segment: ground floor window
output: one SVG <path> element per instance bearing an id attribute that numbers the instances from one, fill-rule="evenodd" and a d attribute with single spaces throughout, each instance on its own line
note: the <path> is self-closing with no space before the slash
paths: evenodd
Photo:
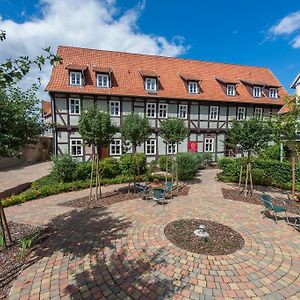
<path id="1" fill-rule="evenodd" d="M 205 138 L 204 151 L 207 152 L 213 152 L 214 150 L 214 138 L 210 137 L 206 137 L 208 138 Z"/>
<path id="2" fill-rule="evenodd" d="M 82 156 L 83 154 L 83 152 L 82 139 L 70 139 L 70 143 L 71 153 L 72 156 Z"/>
<path id="3" fill-rule="evenodd" d="M 176 154 L 177 152 L 177 145 L 175 144 L 167 143 L 167 154 Z"/>
<path id="4" fill-rule="evenodd" d="M 110 155 L 121 155 L 122 153 L 122 148 L 121 139 L 115 139 L 110 145 Z"/>
<path id="5" fill-rule="evenodd" d="M 150 139 L 146 141 L 146 154 L 149 155 L 156 155 L 156 139 Z"/>

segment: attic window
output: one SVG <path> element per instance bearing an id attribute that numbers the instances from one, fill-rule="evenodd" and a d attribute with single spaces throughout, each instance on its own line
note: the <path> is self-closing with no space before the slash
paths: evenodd
<path id="1" fill-rule="evenodd" d="M 199 89 L 198 82 L 194 81 L 190 81 L 188 84 L 188 90 L 190 94 L 197 94 L 199 93 Z"/>
<path id="2" fill-rule="evenodd" d="M 70 85 L 77 86 L 82 86 L 82 72 L 74 71 L 70 71 L 69 76 L 69 81 Z"/>
<path id="3" fill-rule="evenodd" d="M 157 78 L 151 78 L 147 77 L 149 78 L 145 78 L 145 90 L 151 92 L 157 92 Z"/>
<path id="4" fill-rule="evenodd" d="M 97 87 L 104 88 L 109 88 L 110 86 L 110 79 L 108 74 L 97 74 Z"/>
<path id="5" fill-rule="evenodd" d="M 262 87 L 258 86 L 254 86 L 253 89 L 253 96 L 254 98 L 258 98 L 262 97 Z"/>
<path id="6" fill-rule="evenodd" d="M 229 96 L 235 96 L 236 94 L 236 88 L 234 84 L 227 84 L 226 89 L 226 94 Z"/>
<path id="7" fill-rule="evenodd" d="M 269 98 L 276 99 L 278 98 L 278 89 L 276 88 L 270 88 L 269 91 Z"/>

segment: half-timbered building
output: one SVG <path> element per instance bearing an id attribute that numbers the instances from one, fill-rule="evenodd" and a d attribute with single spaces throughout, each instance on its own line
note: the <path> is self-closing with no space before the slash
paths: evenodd
<path id="1" fill-rule="evenodd" d="M 85 146 L 78 131 L 78 123 L 82 112 L 93 104 L 102 110 L 109 110 L 112 120 L 120 129 L 124 117 L 133 112 L 140 113 L 149 119 L 152 129 L 152 133 L 149 139 L 137 150 L 145 153 L 150 160 L 167 153 L 192 151 L 213 153 L 215 158 L 226 155 L 225 137 L 226 131 L 233 119 L 243 120 L 254 117 L 267 118 L 272 114 L 276 114 L 283 104 L 282 99 L 286 92 L 280 83 L 268 68 L 157 56 L 61 46 L 58 49 L 58 54 L 63 60 L 62 64 L 57 64 L 53 69 L 49 84 L 46 89 L 49 93 L 52 104 L 54 131 L 54 154 L 69 153 L 81 160 L 88 160 L 95 150 L 91 147 Z M 182 118 L 189 129 L 189 135 L 186 140 L 175 148 L 165 144 L 159 135 L 160 122 L 168 118 Z M 113 142 L 102 154 L 118 158 L 122 153 L 122 136 L 117 133 Z"/>

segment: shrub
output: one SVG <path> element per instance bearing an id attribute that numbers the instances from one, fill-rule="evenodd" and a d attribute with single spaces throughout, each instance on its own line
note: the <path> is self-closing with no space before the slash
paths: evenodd
<path id="1" fill-rule="evenodd" d="M 114 158 L 109 157 L 102 159 L 99 163 L 99 169 L 101 177 L 102 178 L 113 178 L 120 174 L 121 173 L 120 164 L 118 160 Z"/>
<path id="2" fill-rule="evenodd" d="M 132 169 L 133 159 L 133 155 L 129 154 L 125 154 L 120 157 L 120 159 L 121 171 L 123 175 L 132 175 Z M 147 164 L 146 155 L 143 153 L 137 153 L 135 154 L 136 160 L 137 172 L 139 175 L 144 174 L 146 173 L 147 169 Z"/>
<path id="3" fill-rule="evenodd" d="M 89 160 L 88 162 L 82 162 L 78 164 L 77 169 L 77 175 L 76 180 L 86 180 L 90 178 L 91 174 L 91 168 L 92 164 Z"/>
<path id="4" fill-rule="evenodd" d="M 280 145 L 276 144 L 272 145 L 271 145 L 261 151 L 259 155 L 260 158 L 266 160 L 275 160 L 279 161 L 280 159 Z M 283 150 L 283 157 L 285 157 L 285 154 Z"/>
<path id="5" fill-rule="evenodd" d="M 282 162 L 271 160 L 263 160 L 258 158 L 252 159 L 253 178 L 256 184 L 270 185 L 278 187 L 285 189 L 291 187 L 292 175 L 292 168 L 290 163 L 286 162 Z M 244 166 L 244 173 L 246 168 L 246 163 L 245 159 L 223 158 L 218 161 L 218 165 L 222 172 L 222 173 L 218 175 L 218 178 L 223 181 L 229 181 L 238 182 L 239 178 L 240 167 L 243 162 Z M 300 184 L 300 170 L 297 166 L 296 173 L 296 186 Z"/>
<path id="6" fill-rule="evenodd" d="M 77 173 L 77 169 L 78 161 L 72 158 L 72 156 L 68 154 L 62 154 L 58 156 L 52 156 L 52 163 L 53 161 L 51 173 L 53 177 L 57 179 L 60 182 L 69 182 L 73 181 L 76 177 Z"/>
<path id="7" fill-rule="evenodd" d="M 198 153 L 196 154 L 197 156 L 200 170 L 201 169 L 202 169 L 210 165 L 211 165 L 214 160 L 213 161 L 213 157 L 212 153 Z"/>
<path id="8" fill-rule="evenodd" d="M 159 167 L 158 160 L 155 159 L 151 161 L 150 164 L 149 169 L 150 173 L 153 173 L 159 171 Z"/>
<path id="9" fill-rule="evenodd" d="M 160 170 L 162 171 L 166 171 L 166 166 L 167 160 L 168 158 L 168 170 L 170 171 L 172 170 L 173 162 L 173 157 L 169 155 L 170 156 L 163 155 L 159 157 L 159 162 L 158 160 Z"/>
<path id="10" fill-rule="evenodd" d="M 198 159 L 197 154 L 188 152 L 184 153 L 178 153 L 176 157 L 177 161 L 178 169 L 178 179 L 181 180 L 192 180 L 196 175 L 199 169 L 199 163 Z"/>

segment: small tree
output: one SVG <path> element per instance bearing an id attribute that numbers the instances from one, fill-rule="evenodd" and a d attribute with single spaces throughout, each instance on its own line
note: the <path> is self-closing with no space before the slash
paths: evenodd
<path id="1" fill-rule="evenodd" d="M 180 143 L 188 136 L 188 130 L 184 122 L 184 120 L 180 119 L 175 119 L 169 118 L 161 123 L 160 130 L 160 135 L 163 139 L 166 144 L 170 144 L 172 148 L 173 149 L 175 145 L 177 145 L 177 149 Z M 175 160 L 176 168 L 176 181 L 178 187 L 178 177 L 177 162 L 175 158 L 173 156 L 173 161 Z M 168 156 L 167 154 L 166 167 L 166 179 L 167 181 L 168 165 Z M 175 156 L 175 153 L 172 155 Z"/>
<path id="2" fill-rule="evenodd" d="M 96 162 L 96 195 L 98 195 L 98 184 L 99 188 L 100 197 L 101 199 L 101 187 L 99 171 L 99 161 L 102 157 L 102 149 L 108 146 L 112 141 L 114 136 L 117 131 L 116 127 L 111 121 L 110 116 L 108 112 L 103 112 L 95 107 L 91 107 L 82 114 L 79 122 L 79 132 L 85 144 L 89 146 L 94 145 L 97 151 Z M 93 169 L 92 167 L 91 180 L 91 186 L 92 188 L 93 173 Z"/>
<path id="3" fill-rule="evenodd" d="M 130 144 L 132 149 L 131 159 L 133 172 L 134 176 L 134 186 L 136 183 L 136 155 L 137 147 L 139 146 L 149 138 L 151 131 L 149 120 L 143 117 L 139 114 L 133 113 L 127 116 L 126 116 L 122 123 L 121 134 L 124 142 Z"/>
<path id="4" fill-rule="evenodd" d="M 242 153 L 247 155 L 247 165 L 245 187 L 245 191 L 247 195 L 249 191 L 252 195 L 253 189 L 252 182 L 252 178 L 251 159 L 252 155 L 257 153 L 268 145 L 268 143 L 274 140 L 274 136 L 270 124 L 256 118 L 251 119 L 241 122 L 233 119 L 231 128 L 230 128 L 227 133 L 226 143 L 229 147 L 234 148 L 238 147 L 241 149 Z M 243 170 L 241 166 L 240 177 L 240 183 L 241 185 L 242 174 Z M 248 180 L 250 183 L 250 187 L 248 190 Z"/>

